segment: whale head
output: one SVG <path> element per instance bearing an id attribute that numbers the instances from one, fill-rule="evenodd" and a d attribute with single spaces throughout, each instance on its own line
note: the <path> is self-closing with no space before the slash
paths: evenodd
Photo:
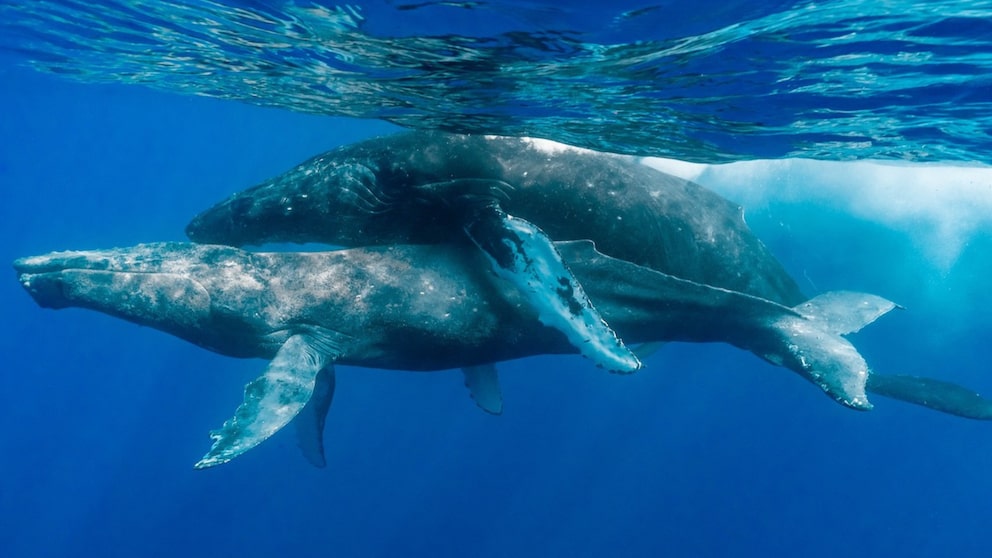
<path id="1" fill-rule="evenodd" d="M 137 324 L 155 328 L 221 353 L 236 355 L 240 353 L 237 336 L 250 334 L 250 324 L 225 319 L 218 307 L 217 281 L 209 280 L 217 276 L 217 271 L 209 262 L 218 260 L 218 256 L 233 250 L 225 247 L 201 246 L 177 243 L 158 243 L 118 249 L 85 251 L 63 251 L 18 259 L 13 263 L 19 281 L 32 298 L 42 307 L 56 309 L 75 307 L 99 311 Z"/>

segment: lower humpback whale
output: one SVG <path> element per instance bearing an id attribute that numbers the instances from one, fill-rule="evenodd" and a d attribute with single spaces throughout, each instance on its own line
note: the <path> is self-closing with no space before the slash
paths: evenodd
<path id="1" fill-rule="evenodd" d="M 432 370 L 463 367 L 471 394 L 483 406 L 497 411 L 502 399 L 492 363 L 543 353 L 568 353 L 576 350 L 560 332 L 541 325 L 517 285 L 491 281 L 479 260 L 484 256 L 457 244 L 383 246 L 318 253 L 253 253 L 227 246 L 163 243 L 100 251 L 59 252 L 17 260 L 14 265 L 23 286 L 41 306 L 51 308 L 84 307 L 158 329 L 224 355 L 271 359 L 264 374 L 246 386 L 244 402 L 220 429 L 211 433 L 214 443 L 196 468 L 220 465 L 254 447 L 294 419 L 306 436 L 303 447 L 312 462 L 323 463 L 321 436 L 324 416 L 334 395 L 334 363 L 405 370 Z M 971 418 L 992 419 L 992 402 L 962 387 L 932 379 L 870 374 L 866 362 L 842 335 L 859 330 L 896 306 L 878 296 L 849 292 L 830 292 L 793 307 L 739 292 L 682 279 L 601 254 L 588 242 L 558 243 L 560 253 L 606 317 L 631 342 L 681 341 L 730 343 L 817 382 L 853 376 L 865 376 L 869 391 Z"/>

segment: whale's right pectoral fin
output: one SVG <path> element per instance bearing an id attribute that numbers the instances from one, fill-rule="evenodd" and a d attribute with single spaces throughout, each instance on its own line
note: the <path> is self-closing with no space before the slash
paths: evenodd
<path id="1" fill-rule="evenodd" d="M 343 353 L 344 337 L 331 331 L 319 328 L 308 328 L 305 331 L 292 335 L 281 347 L 263 375 L 248 384 L 245 389 L 244 400 L 231 419 L 227 420 L 220 429 L 210 432 L 214 443 L 206 455 L 195 466 L 198 470 L 225 463 L 263 442 L 291 421 L 311 399 L 320 373 L 327 368 Z"/>
<path id="2" fill-rule="evenodd" d="M 503 405 L 497 370 L 494 364 L 462 367 L 466 386 L 469 390 L 472 398 L 480 408 L 491 414 L 498 415 L 502 413 Z"/>
<path id="3" fill-rule="evenodd" d="M 497 275 L 517 286 L 526 297 L 543 324 L 561 331 L 578 351 L 598 365 L 612 372 L 629 373 L 641 369 L 641 363 L 637 357 L 622 341 L 601 316 L 561 257 L 552 240 L 538 227 L 528 221 L 508 215 L 493 201 L 478 204 L 467 218 L 464 229 L 471 240 L 484 252 Z"/>

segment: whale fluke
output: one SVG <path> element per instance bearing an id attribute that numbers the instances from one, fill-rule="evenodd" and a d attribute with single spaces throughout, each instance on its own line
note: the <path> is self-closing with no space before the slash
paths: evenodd
<path id="1" fill-rule="evenodd" d="M 794 307 L 794 309 L 808 319 L 821 324 L 824 328 L 837 334 L 844 335 L 856 332 L 873 322 L 893 309 L 902 307 L 884 298 L 871 294 L 849 291 L 829 291 Z"/>
<path id="2" fill-rule="evenodd" d="M 898 306 L 894 303 L 876 295 L 846 291 L 836 291 L 823 294 L 792 308 L 795 314 L 784 314 L 774 320 L 772 329 L 781 335 L 779 350 L 764 354 L 771 361 L 780 364 L 787 360 L 789 367 L 803 374 L 841 404 L 857 410 L 870 410 L 872 406 L 868 399 L 866 385 L 869 374 L 868 365 L 853 345 L 842 336 L 857 331 Z"/>

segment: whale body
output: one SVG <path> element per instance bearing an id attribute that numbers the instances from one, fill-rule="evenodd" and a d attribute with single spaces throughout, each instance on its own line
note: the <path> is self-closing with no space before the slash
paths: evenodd
<path id="1" fill-rule="evenodd" d="M 342 146 L 310 159 L 279 176 L 235 194 L 195 216 L 185 230 L 193 242 L 241 246 L 283 242 L 322 243 L 348 247 L 397 244 L 450 243 L 466 208 L 455 201 L 461 198 L 492 198 L 511 215 L 532 222 L 555 241 L 592 240 L 601 253 L 684 279 L 745 293 L 791 306 L 807 300 L 793 280 L 744 222 L 742 208 L 704 187 L 641 164 L 637 158 L 591 151 L 537 139 L 416 131 L 375 138 Z"/>
<path id="2" fill-rule="evenodd" d="M 235 195 L 194 217 L 186 232 L 193 241 L 237 246 L 275 242 L 318 242 L 348 246 L 471 241 L 489 260 L 481 264 L 520 286 L 542 322 L 562 331 L 579 351 L 602 367 L 617 372 L 633 372 L 641 364 L 600 313 L 554 247 L 553 241 L 591 239 L 604 254 L 679 277 L 754 295 L 791 306 L 805 300 L 795 283 L 744 224 L 742 208 L 695 184 L 642 165 L 634 158 L 585 150 L 534 139 L 417 131 L 382 137 L 340 147 L 305 162 L 282 175 Z M 837 401 L 850 406 L 862 405 L 862 394 L 830 393 Z"/>
<path id="3" fill-rule="evenodd" d="M 381 246 L 314 253 L 254 253 L 227 246 L 161 243 L 107 250 L 59 252 L 17 260 L 14 264 L 21 283 L 41 307 L 83 307 L 155 328 L 224 355 L 270 359 L 266 372 L 246 387 L 244 402 L 222 428 L 212 433 L 214 445 L 196 467 L 207 467 L 224 463 L 268 438 L 293 419 L 311 437 L 308 457 L 318 465 L 323 459 L 320 443 L 323 421 L 334 392 L 333 364 L 418 371 L 463 367 L 470 392 L 482 408 L 498 413 L 502 400 L 493 363 L 538 354 L 576 352 L 561 331 L 541 325 L 516 284 L 496 279 L 481 265 L 479 252 L 459 244 Z M 896 306 L 873 294 L 830 292 L 793 307 L 742 293 L 678 278 L 598 253 L 590 242 L 558 243 L 558 249 L 603 313 L 625 338 L 637 343 L 672 341 L 729 343 L 796 372 L 818 384 L 838 378 L 861 379 L 876 393 L 972 418 L 992 418 L 988 401 L 959 386 L 929 379 L 871 374 L 859 353 L 842 335 L 858 330 Z"/>

